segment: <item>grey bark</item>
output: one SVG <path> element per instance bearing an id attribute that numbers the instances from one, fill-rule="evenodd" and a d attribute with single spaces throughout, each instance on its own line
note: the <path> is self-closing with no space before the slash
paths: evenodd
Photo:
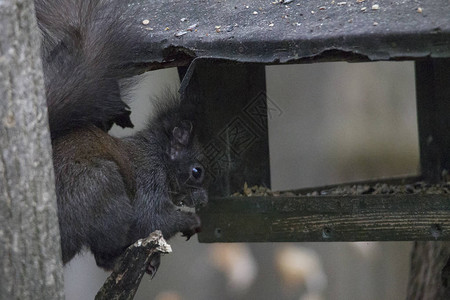
<path id="1" fill-rule="evenodd" d="M 0 0 L 0 176 L 0 299 L 63 299 L 63 279 L 54 179 L 43 78 L 40 56 L 40 40 L 32 0 Z"/>

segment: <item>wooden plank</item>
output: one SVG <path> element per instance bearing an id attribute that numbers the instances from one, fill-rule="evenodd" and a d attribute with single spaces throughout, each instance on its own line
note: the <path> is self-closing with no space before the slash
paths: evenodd
<path id="1" fill-rule="evenodd" d="M 197 210 L 202 221 L 202 231 L 199 235 L 199 242 L 285 242 L 340 241 L 400 241 L 423 240 L 450 240 L 450 196 L 421 194 L 413 195 L 396 195 L 331 196 L 302 197 L 242 197 L 212 198 L 208 206 Z"/>
<path id="2" fill-rule="evenodd" d="M 308 63 L 316 61 L 330 61 L 343 60 L 348 61 L 409 60 L 427 57 L 450 57 L 450 23 L 448 19 L 450 8 L 448 0 L 396 1 L 378 0 L 379 9 L 371 10 L 372 3 L 352 1 L 343 2 L 307 0 L 295 1 L 285 4 L 267 0 L 255 0 L 244 2 L 240 0 L 217 1 L 213 0 L 192 0 L 176 1 L 170 0 L 148 1 L 123 2 L 129 9 L 121 16 L 129 25 L 130 34 L 140 34 L 141 38 L 137 40 L 130 51 L 129 63 L 153 69 L 171 66 L 185 65 L 194 58 L 203 57 L 228 59 L 237 62 L 256 62 L 268 64 L 289 63 Z M 150 20 L 145 26 L 142 20 Z"/>

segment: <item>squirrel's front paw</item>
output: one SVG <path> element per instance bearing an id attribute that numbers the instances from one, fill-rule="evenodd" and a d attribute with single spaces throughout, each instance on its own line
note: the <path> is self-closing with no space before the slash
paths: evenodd
<path id="1" fill-rule="evenodd" d="M 183 237 L 186 237 L 186 240 L 189 240 L 191 236 L 192 236 L 197 233 L 201 232 L 201 223 L 200 218 L 195 214 L 193 214 L 192 213 L 190 222 L 187 224 L 187 228 L 181 231 Z"/>

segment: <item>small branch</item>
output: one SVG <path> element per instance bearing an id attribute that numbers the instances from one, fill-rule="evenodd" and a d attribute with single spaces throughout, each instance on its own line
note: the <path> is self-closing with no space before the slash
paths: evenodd
<path id="1" fill-rule="evenodd" d="M 120 258 L 113 271 L 95 297 L 96 300 L 101 300 L 105 299 L 112 300 L 124 300 L 133 299 L 136 293 L 142 278 L 150 262 L 155 255 L 169 253 L 172 251 L 170 245 L 166 243 L 160 231 L 155 231 L 147 238 L 139 240 L 129 247 Z"/>

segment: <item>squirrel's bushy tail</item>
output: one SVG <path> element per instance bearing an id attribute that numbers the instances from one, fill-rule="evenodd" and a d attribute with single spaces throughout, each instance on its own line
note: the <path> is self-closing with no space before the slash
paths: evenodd
<path id="1" fill-rule="evenodd" d="M 128 71 L 122 63 L 133 54 L 133 31 L 127 30 L 130 26 L 129 21 L 122 19 L 123 12 L 127 10 L 127 1 L 79 0 L 36 0 L 35 4 L 38 23 L 43 36 L 42 51 L 50 128 L 53 139 L 75 129 L 90 125 L 95 125 L 107 131 L 114 122 L 123 127 L 132 127 L 127 104 L 121 100 L 119 86 L 116 80 Z"/>

